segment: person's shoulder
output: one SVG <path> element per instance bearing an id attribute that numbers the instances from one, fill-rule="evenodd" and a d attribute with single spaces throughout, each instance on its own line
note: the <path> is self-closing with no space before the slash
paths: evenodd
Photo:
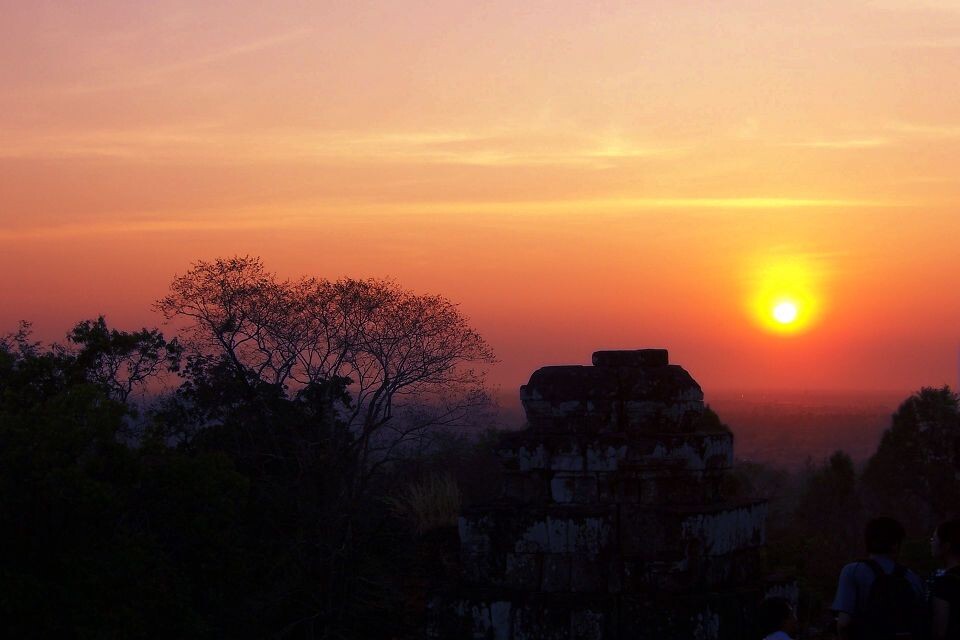
<path id="1" fill-rule="evenodd" d="M 870 569 L 869 568 L 864 560 L 857 560 L 844 565 L 841 571 L 841 576 L 851 576 L 857 572 Z"/>
<path id="2" fill-rule="evenodd" d="M 918 594 L 923 594 L 926 590 L 926 584 L 919 574 L 912 570 L 905 567 L 904 570 L 904 574 L 907 580 Z"/>

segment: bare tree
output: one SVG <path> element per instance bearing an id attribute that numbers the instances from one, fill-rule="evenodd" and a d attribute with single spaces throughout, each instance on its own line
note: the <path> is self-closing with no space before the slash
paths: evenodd
<path id="1" fill-rule="evenodd" d="M 407 442 L 434 426 L 462 424 L 471 411 L 487 403 L 482 365 L 495 362 L 492 350 L 453 303 L 441 296 L 414 294 L 389 280 L 317 279 L 281 280 L 265 270 L 261 260 L 250 256 L 196 262 L 187 273 L 173 279 L 169 294 L 155 304 L 169 321 L 186 321 L 187 346 L 196 353 L 217 355 L 229 361 L 244 378 L 276 386 L 292 398 L 314 385 L 337 379 L 347 379 L 352 402 L 342 417 L 357 437 L 353 440 L 363 467 L 371 471 L 383 464 Z"/>

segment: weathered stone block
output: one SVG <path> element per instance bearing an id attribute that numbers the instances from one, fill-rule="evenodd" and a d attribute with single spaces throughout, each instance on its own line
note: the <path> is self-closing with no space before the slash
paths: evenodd
<path id="1" fill-rule="evenodd" d="M 570 529 L 571 523 L 569 519 L 565 517 L 554 517 L 550 516 L 546 521 L 548 540 L 548 546 L 547 550 L 551 553 L 565 553 L 571 551 L 571 540 Z"/>
<path id="2" fill-rule="evenodd" d="M 604 574 L 605 565 L 596 554 L 589 554 L 581 553 L 572 555 L 571 562 L 571 574 L 570 587 L 572 592 L 604 592 L 607 585 Z"/>
<path id="3" fill-rule="evenodd" d="M 550 468 L 555 471 L 582 471 L 585 467 L 585 461 L 584 456 L 578 453 L 571 453 L 556 453 L 550 457 Z"/>
<path id="4" fill-rule="evenodd" d="M 799 588 L 796 580 L 782 579 L 776 579 L 767 584 L 764 591 L 764 598 L 777 597 L 784 598 L 795 604 L 799 601 Z"/>
<path id="5" fill-rule="evenodd" d="M 490 543 L 490 536 L 489 532 L 493 525 L 492 517 L 486 516 L 461 516 L 458 520 L 458 534 L 462 545 L 468 547 L 489 547 Z"/>
<path id="6" fill-rule="evenodd" d="M 625 456 L 627 448 L 624 444 L 618 447 L 610 446 L 595 446 L 587 448 L 586 453 L 586 469 L 592 471 L 604 471 L 608 472 L 617 470 L 619 464 L 619 460 Z"/>
<path id="7" fill-rule="evenodd" d="M 571 474 L 556 474 L 551 481 L 550 485 L 551 489 L 551 496 L 554 501 L 561 504 L 572 503 L 575 501 L 575 487 L 578 476 Z"/>
<path id="8" fill-rule="evenodd" d="M 759 548 L 752 548 L 721 556 L 703 557 L 700 562 L 695 565 L 691 564 L 691 572 L 699 578 L 699 584 L 711 587 L 726 586 L 730 587 L 748 584 L 755 581 L 756 576 L 760 574 L 763 566 L 763 560 Z"/>
<path id="9" fill-rule="evenodd" d="M 508 601 L 499 601 L 491 603 L 490 608 L 490 630 L 492 634 L 491 640 L 510 640 L 512 637 L 511 628 L 512 616 L 512 604 Z"/>
<path id="10" fill-rule="evenodd" d="M 682 367 L 667 366 L 597 366 L 593 367 L 565 366 L 544 367 L 534 372 L 528 384 L 521 387 L 521 398 L 531 428 L 546 431 L 554 430 L 574 432 L 629 431 L 657 431 L 674 432 L 689 429 L 690 413 L 695 417 L 703 411 L 702 390 Z"/>
<path id="11" fill-rule="evenodd" d="M 571 558 L 570 554 L 551 553 L 543 555 L 543 564 L 541 586 L 541 590 L 547 592 L 564 592 L 570 590 L 571 565 Z"/>
<path id="12" fill-rule="evenodd" d="M 544 498 L 544 488 L 545 482 L 539 474 L 535 472 L 530 472 L 524 473 L 509 473 L 504 476 L 503 485 L 503 495 L 508 499 L 524 502 L 534 502 Z"/>
<path id="13" fill-rule="evenodd" d="M 561 606 L 546 606 L 543 602 L 534 601 L 515 608 L 512 622 L 513 640 L 569 640 L 571 627 L 569 610 Z"/>
<path id="14" fill-rule="evenodd" d="M 613 473 L 597 473 L 597 501 L 604 504 L 615 503 L 617 500 L 617 474 Z"/>
<path id="15" fill-rule="evenodd" d="M 580 504 L 592 504 L 598 502 L 598 485 L 596 476 L 592 474 L 567 472 L 555 474 L 551 482 L 551 496 L 556 503 L 563 504 L 575 503 Z"/>
<path id="16" fill-rule="evenodd" d="M 686 539 L 696 539 L 702 541 L 705 555 L 722 555 L 753 547 L 757 547 L 765 544 L 765 522 L 767 510 L 766 502 L 753 502 L 745 504 L 710 510 L 710 512 L 689 514 L 683 519 L 681 535 Z"/>
<path id="17" fill-rule="evenodd" d="M 571 640 L 604 640 L 607 636 L 605 630 L 607 619 L 604 611 L 589 609 L 574 610 L 571 614 Z"/>
<path id="18" fill-rule="evenodd" d="M 512 615 L 512 604 L 508 601 L 495 601 L 491 602 L 479 601 L 462 602 L 457 605 L 463 616 L 468 622 L 468 630 L 459 631 L 456 637 L 468 637 L 474 640 L 509 640 L 513 637 L 511 629 Z M 442 629 L 441 634 L 434 637 L 444 637 Z M 446 629 L 447 634 L 454 629 Z"/>
<path id="19" fill-rule="evenodd" d="M 522 471 L 525 471 L 548 468 L 549 462 L 549 456 L 544 446 L 541 444 L 528 449 L 527 447 L 522 447 L 515 452 L 516 468 Z"/>
<path id="20" fill-rule="evenodd" d="M 625 505 L 620 506 L 620 519 L 619 528 L 621 553 L 625 556 L 652 559 L 676 553 L 675 547 L 679 539 L 679 519 L 671 516 L 668 512 L 657 511 L 641 505 Z"/>
<path id="21" fill-rule="evenodd" d="M 469 608 L 469 618 L 471 622 L 471 638 L 475 640 L 485 640 L 492 635 L 490 613 L 489 605 L 485 603 L 472 604 Z"/>
<path id="22" fill-rule="evenodd" d="M 598 502 L 599 498 L 598 491 L 599 493 L 597 477 L 594 475 L 582 475 L 575 480 L 575 502 L 581 504 L 593 504 Z"/>
<path id="23" fill-rule="evenodd" d="M 592 365 L 599 367 L 656 367 L 668 365 L 668 349 L 640 349 L 631 351 L 627 350 L 603 351 L 594 352 L 592 356 Z"/>
<path id="24" fill-rule="evenodd" d="M 624 566 L 622 557 L 618 553 L 614 551 L 606 562 L 606 569 L 605 573 L 607 580 L 607 592 L 613 594 L 621 593 L 624 589 Z"/>
<path id="25" fill-rule="evenodd" d="M 641 481 L 635 477 L 621 477 L 618 483 L 618 501 L 624 503 L 636 503 L 641 501 Z"/>
<path id="26" fill-rule="evenodd" d="M 569 531 L 571 538 L 569 544 L 572 551 L 579 553 L 597 554 L 610 546 L 612 524 L 609 519 L 602 517 L 583 517 L 572 521 Z"/>
<path id="27" fill-rule="evenodd" d="M 490 558 L 492 551 L 492 544 L 490 533 L 492 522 L 489 517 L 472 518 L 463 516 L 459 518 L 458 525 L 461 547 L 461 563 L 465 578 L 472 582 L 481 582 L 487 580 L 491 576 Z"/>
<path id="28" fill-rule="evenodd" d="M 506 554 L 505 583 L 509 588 L 527 591 L 533 591 L 539 588 L 541 581 L 541 555 L 534 553 L 524 553 L 514 554 Z"/>
<path id="29" fill-rule="evenodd" d="M 547 521 L 538 519 L 531 522 L 527 528 L 523 531 L 515 542 L 514 549 L 517 552 L 528 553 L 545 552 L 550 550 L 550 542 Z"/>

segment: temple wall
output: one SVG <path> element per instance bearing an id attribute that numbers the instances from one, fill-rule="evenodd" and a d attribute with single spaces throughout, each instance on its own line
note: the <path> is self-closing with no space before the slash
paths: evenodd
<path id="1" fill-rule="evenodd" d="M 763 501 L 733 501 L 724 496 L 724 478 L 733 465 L 733 435 L 724 430 L 703 430 L 703 391 L 683 368 L 669 364 L 665 350 L 596 352 L 592 366 L 547 367 L 537 370 L 520 390 L 529 428 L 504 436 L 497 450 L 505 472 L 500 500 L 465 511 L 459 521 L 462 579 L 458 592 L 438 597 L 431 612 L 430 637 L 513 640 L 676 639 L 720 640 L 747 637 L 752 631 L 752 611 L 767 592 L 776 587 L 762 578 L 767 506 Z"/>

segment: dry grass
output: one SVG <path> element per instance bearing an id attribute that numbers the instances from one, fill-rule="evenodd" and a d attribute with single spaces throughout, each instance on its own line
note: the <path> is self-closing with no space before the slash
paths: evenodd
<path id="1" fill-rule="evenodd" d="M 398 496 L 390 498 L 389 501 L 395 513 L 411 521 L 418 534 L 422 534 L 435 529 L 455 525 L 461 508 L 461 496 L 457 483 L 449 473 L 433 475 L 422 481 L 413 483 L 405 487 Z"/>

